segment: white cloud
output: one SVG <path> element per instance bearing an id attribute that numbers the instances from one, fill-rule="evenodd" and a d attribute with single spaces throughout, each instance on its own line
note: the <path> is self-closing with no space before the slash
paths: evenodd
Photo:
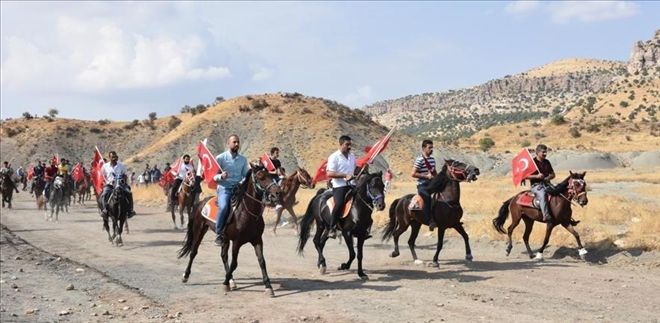
<path id="1" fill-rule="evenodd" d="M 529 12 L 533 11 L 540 7 L 540 1 L 513 1 L 508 4 L 505 8 L 506 12 L 516 15 L 519 14 L 525 14 Z"/>
<path id="2" fill-rule="evenodd" d="M 231 77 L 228 67 L 200 64 L 207 45 L 199 37 L 193 34 L 179 36 L 147 35 L 134 32 L 126 32 L 115 24 L 98 22 L 91 20 L 84 21 L 64 16 L 57 19 L 53 40 L 48 42 L 11 37 L 7 43 L 7 56 L 3 55 L 2 68 L 2 85 L 15 89 L 40 87 L 49 90 L 68 90 L 74 92 L 120 89 L 153 88 L 191 80 L 211 80 Z M 67 84 L 71 88 L 65 89 Z"/>
<path id="3" fill-rule="evenodd" d="M 639 5 L 635 3 L 626 1 L 564 1 L 550 2 L 528 1 L 515 1 L 506 5 L 505 10 L 509 14 L 517 16 L 528 14 L 532 12 L 539 11 L 548 16 L 555 23 L 563 24 L 575 20 L 586 23 L 609 20 L 623 19 L 635 16 L 639 11 Z"/>
<path id="4" fill-rule="evenodd" d="M 251 68 L 253 72 L 252 79 L 252 80 L 257 81 L 262 81 L 270 79 L 273 75 L 274 73 L 273 69 L 262 67 L 263 66 L 252 65 Z"/>
<path id="5" fill-rule="evenodd" d="M 374 95 L 372 86 L 366 85 L 365 86 L 361 86 L 356 89 L 354 93 L 348 95 L 344 98 L 343 102 L 347 104 L 352 107 L 357 107 L 362 106 L 368 103 L 373 101 L 373 97 Z"/>
<path id="6" fill-rule="evenodd" d="M 584 22 L 594 22 L 598 21 L 622 19 L 634 16 L 639 12 L 639 7 L 636 3 L 624 1 L 569 1 L 565 2 L 556 2 L 547 5 L 553 21 L 559 23 L 565 23 L 575 19 Z"/>

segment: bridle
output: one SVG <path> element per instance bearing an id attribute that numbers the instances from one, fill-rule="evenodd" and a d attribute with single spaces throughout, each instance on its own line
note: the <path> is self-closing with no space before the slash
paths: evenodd
<path id="1" fill-rule="evenodd" d="M 381 200 L 384 204 L 384 194 L 380 192 L 375 195 L 372 194 L 371 191 L 370 183 L 373 177 L 367 180 L 366 186 L 366 190 L 367 196 L 371 201 L 370 203 L 365 200 L 361 195 L 360 193 L 356 194 L 361 201 L 372 211 L 375 206 L 374 204 L 379 200 Z"/>
<path id="2" fill-rule="evenodd" d="M 245 193 L 244 196 L 249 198 L 254 201 L 262 205 L 262 207 L 266 205 L 270 201 L 267 201 L 269 193 L 267 194 L 269 189 L 274 186 L 279 186 L 275 180 L 271 178 L 271 182 L 264 188 L 256 179 L 255 172 L 251 172 L 251 179 L 253 187 L 255 191 L 255 196 L 261 196 L 261 198 L 255 197 L 249 194 Z M 242 204 L 246 212 L 256 218 L 258 217 L 258 215 L 250 211 L 245 203 L 243 199 L 240 204 Z"/>
<path id="3" fill-rule="evenodd" d="M 568 180 L 568 185 L 567 189 L 568 195 L 566 198 L 572 201 L 577 200 L 580 196 L 585 195 L 586 195 L 586 190 L 584 190 L 586 183 L 583 179 L 578 179 L 572 178 Z"/>
<path id="4" fill-rule="evenodd" d="M 296 177 L 299 183 L 304 186 L 308 188 L 310 188 L 310 181 L 305 178 L 300 170 L 296 170 Z"/>
<path id="5" fill-rule="evenodd" d="M 466 181 L 468 179 L 467 170 L 470 166 L 471 165 L 466 165 L 466 168 L 458 168 L 457 165 L 462 163 L 453 160 L 451 164 L 446 164 L 449 178 L 452 180 L 460 182 Z"/>

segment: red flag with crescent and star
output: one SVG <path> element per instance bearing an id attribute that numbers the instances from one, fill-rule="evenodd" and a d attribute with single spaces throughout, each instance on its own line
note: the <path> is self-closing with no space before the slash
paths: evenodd
<path id="1" fill-rule="evenodd" d="M 528 149 L 522 149 L 520 153 L 515 156 L 512 161 L 512 173 L 514 186 L 520 185 L 523 180 L 528 176 L 533 174 L 538 171 L 538 169 Z"/>
<path id="2" fill-rule="evenodd" d="M 329 179 L 327 176 L 327 164 L 328 160 L 326 159 L 321 162 L 321 163 L 313 179 L 312 178 L 312 183 L 315 184 L 320 181 L 324 181 Z"/>
<path id="3" fill-rule="evenodd" d="M 265 153 L 260 157 L 260 161 L 265 168 L 270 172 L 271 172 L 275 171 L 275 167 L 272 161 L 267 153 Z"/>
<path id="4" fill-rule="evenodd" d="M 197 147 L 198 155 L 204 179 L 207 184 L 209 188 L 213 189 L 217 188 L 217 184 L 213 178 L 217 174 L 221 172 L 221 169 L 216 159 L 211 153 L 205 143 L 207 141 L 205 140 L 199 143 Z"/>
<path id="5" fill-rule="evenodd" d="M 105 179 L 102 172 L 102 168 L 104 164 L 103 158 L 101 153 L 97 147 L 95 147 L 94 156 L 92 162 L 92 182 L 96 192 L 99 196 L 103 188 Z"/>
<path id="6" fill-rule="evenodd" d="M 75 183 L 78 183 L 84 180 L 84 175 L 81 163 L 78 163 L 73 167 L 72 172 L 72 177 Z"/>

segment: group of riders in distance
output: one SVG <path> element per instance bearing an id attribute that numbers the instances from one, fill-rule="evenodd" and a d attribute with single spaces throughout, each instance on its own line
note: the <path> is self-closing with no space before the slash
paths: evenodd
<path id="1" fill-rule="evenodd" d="M 243 244 L 251 243 L 255 249 L 268 295 L 273 295 L 264 260 L 262 235 L 266 226 L 262 215 L 265 207 L 274 207 L 277 214 L 274 232 L 284 209 L 290 213 L 299 235 L 297 250 L 301 254 L 309 238 L 312 222 L 316 228 L 313 241 L 318 253 L 317 267 L 322 274 L 327 270 L 323 252 L 326 241 L 340 233 L 348 249 L 349 257 L 338 269 L 349 270 L 357 255 L 358 277 L 367 278 L 362 266 L 364 241 L 371 237 L 372 215 L 374 210 L 385 210 L 385 185 L 382 172 L 370 173 L 367 164 L 358 167 L 352 150 L 352 139 L 345 134 L 339 137 L 337 150 L 328 157 L 325 169 L 318 169 L 328 181 L 328 188 L 320 189 L 310 201 L 299 225 L 293 207 L 296 203 L 295 195 L 300 186 L 313 189 L 315 182 L 304 168 L 299 167 L 288 176 L 279 160 L 279 148 L 273 147 L 270 152 L 271 168 L 260 162 L 249 162 L 240 152 L 240 138 L 232 134 L 226 141 L 226 150 L 214 158 L 220 170 L 211 178 L 204 178 L 203 173 L 196 172 L 188 154 L 171 171 L 175 179 L 164 187 L 175 228 L 175 211 L 179 209 L 182 228 L 184 223 L 183 211 L 188 213 L 186 237 L 178 257 L 189 256 L 189 261 L 183 276 L 183 283 L 188 281 L 195 256 L 207 230 L 211 228 L 215 234 L 215 243 L 219 246 L 226 273 L 224 284 L 226 290 L 234 289 L 233 273 L 236 268 L 239 249 Z M 422 225 L 427 225 L 431 231 L 438 228 L 437 245 L 432 265 L 437 267 L 445 230 L 452 227 L 464 238 L 467 261 L 472 260 L 469 238 L 461 222 L 463 211 L 460 202 L 460 183 L 476 181 L 480 173 L 478 168 L 460 161 L 448 159 L 438 163 L 433 156 L 433 141 L 422 140 L 420 154 L 414 160 L 410 176 L 416 180 L 417 192 L 394 199 L 389 206 L 389 220 L 382 233 L 383 241 L 393 238 L 395 247 L 390 256 L 399 256 L 398 238 L 411 226 L 408 244 L 414 261 L 419 262 L 415 249 L 415 242 Z M 521 179 L 530 181 L 531 190 L 520 192 L 503 203 L 493 224 L 497 231 L 508 234 L 507 256 L 512 249 L 511 234 L 522 219 L 526 225 L 523 240 L 531 258 L 541 258 L 554 226 L 561 225 L 576 237 L 580 256 L 585 256 L 586 252 L 574 227 L 579 222 L 572 219 L 571 205 L 576 201 L 581 207 L 587 204 L 585 173 L 572 173 L 556 186 L 549 183 L 556 176 L 550 161 L 546 159 L 548 148 L 540 143 L 535 150 L 535 171 Z M 119 159 L 116 152 L 111 151 L 102 167 L 103 190 L 96 200 L 109 240 L 118 246 L 122 244 L 121 235 L 128 218 L 134 215 L 132 193 L 127 181 L 127 168 Z M 54 160 L 47 168 L 39 161 L 32 171 L 31 192 L 39 199 L 43 195 L 50 206 L 67 205 L 74 193 L 90 195 L 90 174 L 83 168 L 82 180 L 73 180 L 68 160 L 63 159 L 57 166 Z M 3 202 L 11 200 L 12 190 L 19 191 L 12 177 L 14 172 L 6 161 L 1 171 Z M 547 224 L 544 243 L 535 255 L 528 241 L 535 220 Z M 217 186 L 215 195 L 199 200 L 203 180 Z M 510 213 L 513 220 L 506 231 L 503 226 Z M 113 223 L 113 235 L 109 230 L 109 217 Z M 228 258 L 230 245 L 232 253 L 231 264 Z M 354 237 L 358 245 L 354 249 Z"/>

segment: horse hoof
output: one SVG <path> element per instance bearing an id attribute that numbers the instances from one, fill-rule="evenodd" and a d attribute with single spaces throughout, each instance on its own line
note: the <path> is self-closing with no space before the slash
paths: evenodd
<path id="1" fill-rule="evenodd" d="M 588 253 L 588 251 L 584 248 L 582 248 L 578 250 L 579 256 L 582 260 L 586 260 L 586 256 Z"/>
<path id="2" fill-rule="evenodd" d="M 471 254 L 467 254 L 465 258 L 466 261 L 471 262 L 473 260 L 473 256 Z"/>
<path id="3" fill-rule="evenodd" d="M 394 258 L 399 256 L 400 255 L 399 252 L 393 251 L 390 255 L 390 257 Z"/>
<path id="4" fill-rule="evenodd" d="M 541 261 L 543 261 L 544 257 L 543 259 L 543 254 L 539 252 L 537 252 L 535 258 L 534 256 L 534 260 Z"/>
<path id="5" fill-rule="evenodd" d="M 229 285 L 232 290 L 236 290 L 237 288 L 237 286 L 234 280 L 232 278 L 229 283 Z"/>
<path id="6" fill-rule="evenodd" d="M 415 265 L 423 265 L 424 263 L 425 262 L 419 259 L 415 259 L 414 262 Z"/>
<path id="7" fill-rule="evenodd" d="M 187 283 L 188 282 L 188 278 L 184 276 L 182 279 L 182 283 Z"/>
<path id="8" fill-rule="evenodd" d="M 370 280 L 369 279 L 368 275 L 367 275 L 363 273 L 361 274 L 359 274 L 359 278 L 364 281 Z"/>
<path id="9" fill-rule="evenodd" d="M 342 263 L 338 268 L 338 270 L 349 270 L 349 266 L 345 263 Z"/>
<path id="10" fill-rule="evenodd" d="M 321 275 L 325 275 L 327 270 L 326 266 L 319 266 L 319 272 Z"/>
<path id="11" fill-rule="evenodd" d="M 230 286 L 227 284 L 228 285 L 224 285 L 224 291 L 226 292 L 230 292 L 231 290 Z"/>
<path id="12" fill-rule="evenodd" d="M 274 292 L 272 288 L 266 288 L 264 292 L 265 296 L 271 298 L 275 296 Z"/>
<path id="13" fill-rule="evenodd" d="M 433 263 L 432 261 L 429 265 L 430 267 L 437 268 L 439 267 L 439 263 L 435 261 Z"/>

